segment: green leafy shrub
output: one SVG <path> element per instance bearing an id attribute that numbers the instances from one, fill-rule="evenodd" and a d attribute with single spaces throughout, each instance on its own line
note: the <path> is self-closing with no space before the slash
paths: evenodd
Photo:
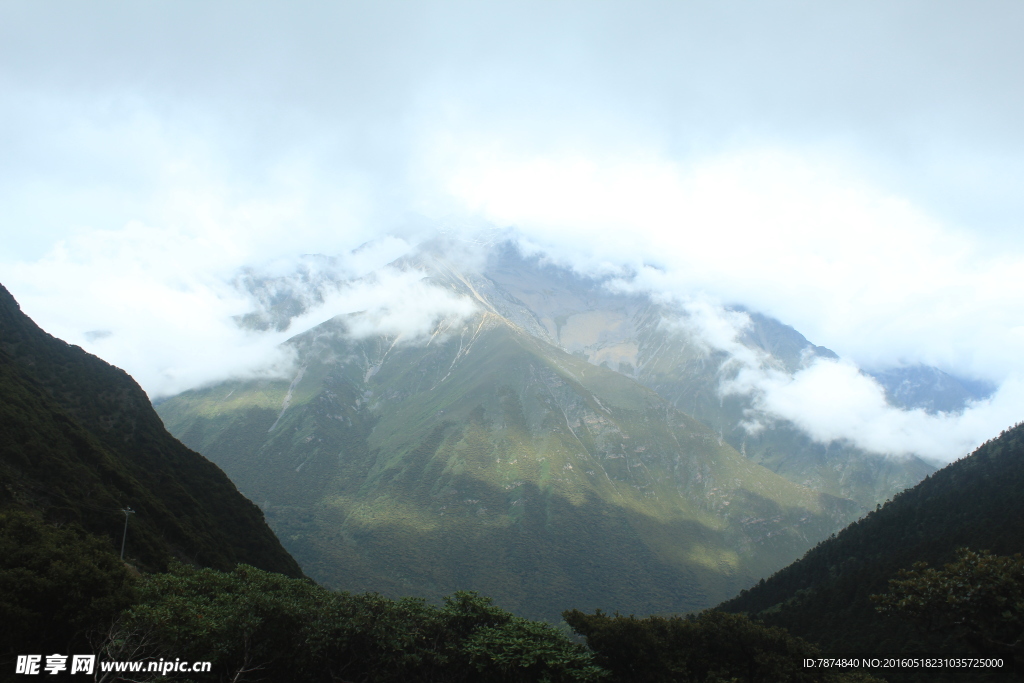
<path id="1" fill-rule="evenodd" d="M 131 577 L 107 540 L 89 534 L 74 524 L 59 527 L 45 523 L 27 512 L 8 510 L 0 512 L 0 616 L 0 654 L 4 665 L 9 657 L 28 652 L 68 652 L 86 647 L 89 630 L 102 628 L 133 600 Z"/>
<path id="2" fill-rule="evenodd" d="M 957 559 L 940 569 L 929 568 L 925 562 L 916 562 L 910 570 L 900 570 L 897 577 L 889 581 L 890 592 L 871 596 L 879 613 L 904 617 L 928 630 L 948 632 L 979 651 L 1024 656 L 1024 558 L 1020 553 L 1011 557 L 959 548 L 956 552 Z"/>
<path id="3" fill-rule="evenodd" d="M 648 683 L 777 683 L 878 681 L 867 674 L 804 668 L 803 659 L 822 656 L 817 648 L 777 627 L 767 627 L 744 616 L 708 610 L 695 617 L 648 617 L 643 619 L 601 613 L 587 614 L 574 610 L 563 614 L 568 624 L 578 633 L 586 637 L 588 645 L 596 652 L 596 662 L 612 672 L 612 682 L 644 681 Z"/>
<path id="4" fill-rule="evenodd" d="M 353 595 L 331 592 L 307 580 L 293 579 L 240 564 L 232 573 L 173 564 L 167 573 L 145 577 L 140 584 L 140 602 L 127 611 L 104 647 L 109 658 L 117 658 L 118 653 L 133 652 L 136 658 L 170 658 L 211 661 L 218 680 L 328 681 L 375 682 L 393 681 L 576 682 L 600 680 L 604 675 L 584 646 L 573 643 L 550 626 L 517 617 L 492 605 L 489 599 L 470 593 L 455 593 L 439 609 L 418 599 L 391 600 L 375 594 Z"/>

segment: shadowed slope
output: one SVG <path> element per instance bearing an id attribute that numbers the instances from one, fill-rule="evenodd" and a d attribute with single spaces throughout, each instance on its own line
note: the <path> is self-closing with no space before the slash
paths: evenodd
<path id="1" fill-rule="evenodd" d="M 782 570 L 768 580 L 720 606 L 724 610 L 748 612 L 803 637 L 814 640 L 833 652 L 942 652 L 963 651 L 944 641 L 944 633 L 922 638 L 912 633 L 905 622 L 878 614 L 868 596 L 886 592 L 897 571 L 922 560 L 935 567 L 954 560 L 958 546 L 1007 555 L 1024 551 L 1024 425 L 1018 425 L 978 448 L 973 454 L 948 466 L 808 552 L 805 557 Z"/>
<path id="2" fill-rule="evenodd" d="M 302 573 L 268 528 L 258 508 L 244 498 L 219 468 L 169 435 L 141 389 L 126 373 L 83 351 L 45 333 L 23 314 L 12 296 L 0 286 L 0 506 L 34 510 L 53 522 L 79 521 L 87 530 L 109 537 L 119 548 L 125 519 L 119 508 L 129 506 L 137 512 L 130 521 L 128 555 L 149 568 L 162 568 L 171 555 L 216 568 L 231 568 L 237 561 L 299 577 Z"/>

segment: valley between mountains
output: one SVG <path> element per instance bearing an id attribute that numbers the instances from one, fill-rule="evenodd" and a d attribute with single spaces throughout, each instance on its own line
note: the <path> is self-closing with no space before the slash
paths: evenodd
<path id="1" fill-rule="evenodd" d="M 726 354 L 705 342 L 691 310 L 618 290 L 508 250 L 497 251 L 483 267 L 467 271 L 430 252 L 393 266 L 422 270 L 430 283 L 474 303 L 472 315 L 439 321 L 427 337 L 361 333 L 360 313 L 333 318 L 287 341 L 296 361 L 289 378 L 232 380 L 158 401 L 157 410 L 171 434 L 221 467 L 245 495 L 261 507 L 271 527 L 308 576 L 331 588 L 438 599 L 457 590 L 477 590 L 522 616 L 557 620 L 564 609 L 604 609 L 639 614 L 688 612 L 715 605 L 787 565 L 822 540 L 936 469 L 920 458 L 869 453 L 844 443 L 818 444 L 783 420 L 750 429 L 751 398 L 719 391 L 734 370 Z M 764 365 L 789 373 L 830 352 L 771 318 L 736 310 L 748 322 L 737 340 Z M 241 321 L 245 325 L 282 328 L 311 305 L 310 291 L 287 279 L 262 278 L 248 284 L 266 306 Z M 970 389 L 947 378 L 947 400 L 967 400 Z M 906 374 L 890 379 L 912 396 Z"/>

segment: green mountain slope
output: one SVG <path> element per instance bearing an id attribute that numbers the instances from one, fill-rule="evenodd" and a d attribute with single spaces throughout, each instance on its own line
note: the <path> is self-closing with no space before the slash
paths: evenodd
<path id="1" fill-rule="evenodd" d="M 126 373 L 45 333 L 23 314 L 10 293 L 0 286 L 0 507 L 32 510 L 53 523 L 78 522 L 89 532 L 110 538 L 116 548 L 121 545 L 125 518 L 119 509 L 129 506 L 137 513 L 130 518 L 126 556 L 151 569 L 162 568 L 171 556 L 215 568 L 232 568 L 238 561 L 299 577 L 302 573 L 268 528 L 258 508 L 242 496 L 219 468 L 169 435 L 141 389 Z"/>
<path id="2" fill-rule="evenodd" d="M 845 442 L 817 443 L 786 420 L 774 420 L 755 435 L 743 427 L 754 405 L 749 395 L 722 395 L 718 386 L 733 372 L 728 354 L 705 343 L 695 328 L 699 326 L 682 308 L 641 296 L 611 293 L 598 281 L 587 281 L 564 270 L 524 258 L 510 248 L 493 255 L 480 278 L 477 290 L 493 289 L 489 299 L 502 313 L 568 352 L 626 374 L 663 397 L 676 408 L 702 421 L 743 455 L 794 482 L 860 503 L 866 510 L 917 483 L 936 468 L 918 457 L 893 458 L 859 449 Z M 816 358 L 836 358 L 831 350 L 813 345 L 797 331 L 769 317 L 748 311 L 749 325 L 735 340 L 758 357 L 763 366 L 788 373 L 794 373 Z M 532 316 L 533 326 L 521 321 Z"/>
<path id="3" fill-rule="evenodd" d="M 713 305 L 687 310 L 687 305 L 627 291 L 630 285 L 608 288 L 613 280 L 589 278 L 536 257 L 525 257 L 509 242 L 492 245 L 473 267 L 459 268 L 446 255 L 460 250 L 439 240 L 392 265 L 432 273 L 435 280 L 473 297 L 487 310 L 500 315 L 529 334 L 590 362 L 623 373 L 658 393 L 678 409 L 702 421 L 745 456 L 796 483 L 858 502 L 867 510 L 936 471 L 934 465 L 916 457 L 891 458 L 888 454 L 867 452 L 844 440 L 819 444 L 789 421 L 759 413 L 754 395 L 722 394 L 719 387 L 739 370 L 733 352 L 755 361 L 764 370 L 791 376 L 819 358 L 837 358 L 831 350 L 813 345 L 794 329 L 757 312 L 734 309 L 725 312 L 726 322 Z M 239 324 L 252 330 L 286 329 L 293 318 L 324 302 L 331 291 L 347 286 L 333 259 L 312 255 L 290 276 L 260 277 L 248 272 L 242 282 L 258 309 L 238 319 Z M 893 406 L 952 411 L 963 409 L 969 400 L 986 397 L 994 387 L 949 376 L 936 369 L 922 366 L 874 373 Z M 746 429 L 753 415 L 762 424 L 759 430 Z M 739 323 L 735 340 L 727 328 Z"/>
<path id="4" fill-rule="evenodd" d="M 936 567 L 955 560 L 954 549 L 964 547 L 1006 555 L 1024 551 L 1024 425 L 1018 425 L 978 448 L 972 455 L 951 464 L 808 552 L 806 556 L 755 587 L 720 606 L 723 610 L 748 612 L 773 625 L 782 625 L 797 635 L 819 642 L 832 652 L 955 652 L 941 634 L 923 639 L 910 633 L 905 622 L 877 614 L 867 596 L 887 592 L 889 579 L 919 560 Z"/>
<path id="5" fill-rule="evenodd" d="M 858 514 L 858 505 L 796 485 L 744 458 L 710 430 L 630 378 L 566 353 L 498 313 L 473 283 L 441 273 L 436 281 L 477 297 L 483 311 L 463 325 L 439 328 L 427 343 L 413 344 L 382 336 L 353 341 L 348 332 L 350 320 L 340 316 L 292 340 L 298 368 L 291 380 L 234 381 L 172 397 L 156 407 L 172 433 L 223 467 L 243 492 L 262 507 L 270 524 L 310 576 L 334 588 L 437 597 L 459 589 L 479 590 L 522 615 L 556 619 L 562 609 L 610 608 L 639 613 L 688 611 L 714 604 L 756 578 L 770 573 Z"/>

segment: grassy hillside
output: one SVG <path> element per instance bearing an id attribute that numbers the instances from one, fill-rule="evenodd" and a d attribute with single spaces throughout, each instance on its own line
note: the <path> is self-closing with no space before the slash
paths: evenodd
<path id="1" fill-rule="evenodd" d="M 235 382 L 181 394 L 157 406 L 172 433 L 222 466 L 245 494 L 260 505 L 283 542 L 313 578 L 335 588 L 437 597 L 461 589 L 478 590 L 522 615 L 556 618 L 563 609 L 612 608 L 640 613 L 688 611 L 708 606 L 797 557 L 807 546 L 858 515 L 857 505 L 798 486 L 748 461 L 710 431 L 628 377 L 568 354 L 488 311 L 461 327 L 440 331 L 426 344 L 407 344 L 392 338 L 349 339 L 343 317 L 328 322 L 293 340 L 299 361 L 291 380 Z"/>
<path id="2" fill-rule="evenodd" d="M 933 466 L 917 458 L 892 459 L 882 454 L 865 452 L 845 442 L 817 443 L 786 420 L 774 420 L 754 435 L 743 427 L 755 405 L 750 396 L 720 395 L 720 381 L 737 370 L 725 352 L 709 347 L 694 330 L 700 326 L 680 307 L 641 296 L 611 293 L 601 282 L 582 279 L 565 270 L 526 259 L 510 248 L 493 256 L 482 276 L 473 279 L 473 287 L 484 295 L 489 304 L 533 334 L 597 365 L 603 365 L 631 377 L 660 395 L 675 408 L 700 420 L 747 458 L 796 483 L 860 503 L 867 511 L 936 470 Z M 815 358 L 836 358 L 834 352 L 814 345 L 793 328 L 754 312 L 746 312 L 750 323 L 735 340 L 768 368 L 794 374 Z M 940 399 L 936 389 L 946 389 L 945 409 L 956 409 L 954 398 L 967 398 L 944 386 L 921 387 L 917 376 L 897 373 L 903 382 L 897 388 L 918 398 Z"/>
<path id="3" fill-rule="evenodd" d="M 480 268 L 463 268 L 447 258 L 450 247 L 440 243 L 393 263 L 396 268 L 413 268 L 429 274 L 432 282 L 477 302 L 483 309 L 500 316 L 529 335 L 595 365 L 614 370 L 655 391 L 677 409 L 703 422 L 744 456 L 798 484 L 857 502 L 867 510 L 936 471 L 934 466 L 916 457 L 893 459 L 884 454 L 867 452 L 843 440 L 819 444 L 787 420 L 762 420 L 763 427 L 753 434 L 743 426 L 758 414 L 754 395 L 721 395 L 719 385 L 739 368 L 729 355 L 704 339 L 702 316 L 675 302 L 609 290 L 607 279 L 592 279 L 534 257 L 523 257 L 512 244 L 496 245 Z M 286 329 L 292 318 L 309 310 L 343 282 L 326 257 L 308 257 L 315 266 L 286 277 L 248 277 L 245 282 L 259 309 L 239 318 L 239 324 L 252 329 Z M 734 319 L 725 328 L 745 318 L 749 325 L 737 331 L 734 347 L 766 369 L 787 374 L 798 372 L 816 359 L 837 357 L 829 350 L 811 343 L 794 329 L 759 313 L 734 311 L 724 314 Z M 921 366 L 876 373 L 892 405 L 951 411 L 962 409 L 967 400 L 988 395 L 993 388 L 946 375 L 937 369 Z"/>

